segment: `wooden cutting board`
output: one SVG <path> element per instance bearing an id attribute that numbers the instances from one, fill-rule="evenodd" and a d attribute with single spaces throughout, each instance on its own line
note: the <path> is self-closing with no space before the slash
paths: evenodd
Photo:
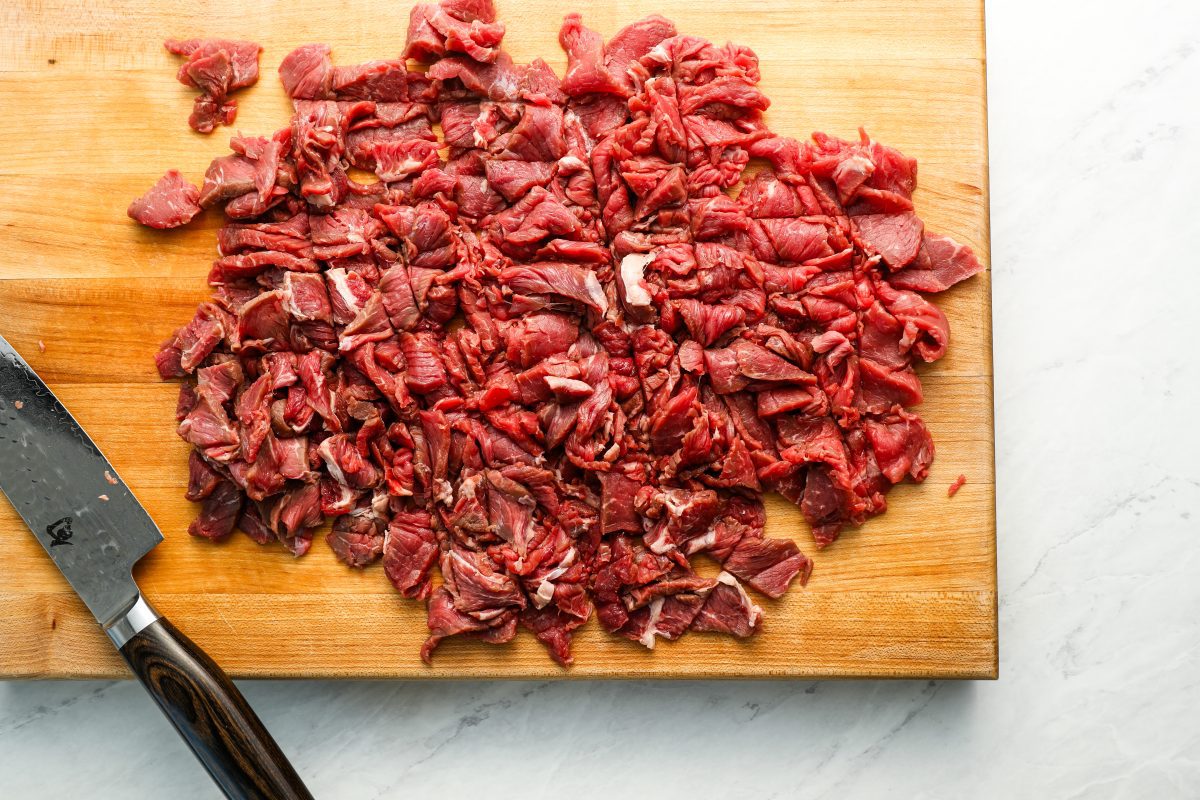
<path id="1" fill-rule="evenodd" d="M 230 132 L 268 133 L 285 124 L 290 110 L 274 71 L 289 49 L 312 40 L 330 43 L 338 64 L 394 56 L 403 48 L 409 4 L 376 0 L 345 5 L 318 0 L 127 0 L 9 0 L 0 11 L 0 330 L 71 408 L 159 523 L 166 539 L 139 567 L 137 578 L 147 596 L 233 675 L 263 677 L 997 677 L 990 275 L 983 274 L 939 297 L 953 329 L 949 355 L 921 373 L 927 399 L 919 409 L 937 441 L 937 458 L 925 484 L 899 486 L 888 497 L 890 510 L 817 554 L 800 514 L 776 497 L 769 505 L 768 534 L 793 537 L 817 561 L 811 582 L 776 601 L 756 598 L 768 613 L 761 634 L 748 641 L 696 633 L 650 650 L 604 633 L 593 619 L 575 638 L 576 666 L 561 671 L 527 633 L 505 648 L 459 639 L 442 644 L 432 668 L 419 662 L 417 651 L 426 634 L 423 605 L 399 598 L 377 566 L 358 573 L 342 566 L 320 539 L 301 560 L 238 535 L 216 546 L 185 533 L 196 508 L 182 498 L 187 448 L 173 433 L 176 385 L 160 383 L 151 360 L 156 348 L 204 297 L 220 214 L 210 213 L 180 231 L 159 233 L 137 226 L 125 217 L 126 205 L 172 166 L 198 183 L 210 158 L 225 153 Z M 518 62 L 541 56 L 563 72 L 556 32 L 563 13 L 585 7 L 585 22 L 608 36 L 651 9 L 670 16 L 682 32 L 746 44 L 758 52 L 774 130 L 803 138 L 816 129 L 851 138 L 859 127 L 921 161 L 917 206 L 930 228 L 969 243 L 987 264 L 989 246 L 983 0 L 845 0 L 763 0 L 748 8 L 711 0 L 657 0 L 649 4 L 600 0 L 499 0 L 507 47 Z M 8 504 L 0 500 L 0 677 L 114 677 L 128 674 L 110 644 Z M 261 84 L 238 94 L 238 125 L 203 138 L 186 127 L 193 92 L 174 81 L 178 61 L 160 46 L 168 36 L 250 38 L 264 44 Z M 951 500 L 946 487 L 962 472 L 968 484 Z"/>

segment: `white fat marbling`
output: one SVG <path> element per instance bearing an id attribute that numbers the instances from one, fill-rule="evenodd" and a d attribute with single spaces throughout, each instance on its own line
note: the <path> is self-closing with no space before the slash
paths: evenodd
<path id="1" fill-rule="evenodd" d="M 244 684 L 244 690 L 319 798 L 490 797 L 820 798 L 1192 798 L 1200 796 L 1200 361 L 1196 343 L 1200 271 L 1195 232 L 1200 224 L 1200 4 L 1192 0 L 1127 4 L 998 0 L 988 5 L 1002 674 L 999 682 L 539 683 L 268 682 Z M 126 682 L 47 682 L 0 684 L 0 798 L 214 798 L 217 793 L 137 685 Z"/>

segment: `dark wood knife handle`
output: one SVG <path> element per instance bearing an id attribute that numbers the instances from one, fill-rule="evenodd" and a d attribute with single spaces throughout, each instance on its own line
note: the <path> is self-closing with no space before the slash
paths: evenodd
<path id="1" fill-rule="evenodd" d="M 227 797 L 239 800 L 313 800 L 311 795 L 287 759 L 240 692 L 215 662 L 163 617 L 159 618 L 130 638 L 119 650 L 133 671 Z"/>

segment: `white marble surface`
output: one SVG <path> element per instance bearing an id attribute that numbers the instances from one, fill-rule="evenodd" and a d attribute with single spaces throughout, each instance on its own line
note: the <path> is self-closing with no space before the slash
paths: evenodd
<path id="1" fill-rule="evenodd" d="M 1001 679 L 994 683 L 912 682 L 776 683 L 247 683 L 242 688 L 320 798 L 431 797 L 637 797 L 1157 798 L 1200 797 L 1200 513 L 1200 364 L 1193 341 L 1200 276 L 1193 235 L 1200 213 L 1195 197 L 1200 173 L 1200 2 L 1152 0 L 1136 4 L 995 0 L 988 8 L 1000 577 Z M 140 689 L 130 682 L 0 683 L 0 798 L 213 798 L 215 791 Z"/>

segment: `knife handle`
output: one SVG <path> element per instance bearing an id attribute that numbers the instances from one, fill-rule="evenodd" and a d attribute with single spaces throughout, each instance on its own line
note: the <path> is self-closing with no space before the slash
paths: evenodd
<path id="1" fill-rule="evenodd" d="M 108 632 L 128 664 L 227 798 L 234 800 L 312 800 L 311 794 L 246 700 L 218 665 L 166 619 L 159 616 L 139 597 L 138 605 Z"/>

